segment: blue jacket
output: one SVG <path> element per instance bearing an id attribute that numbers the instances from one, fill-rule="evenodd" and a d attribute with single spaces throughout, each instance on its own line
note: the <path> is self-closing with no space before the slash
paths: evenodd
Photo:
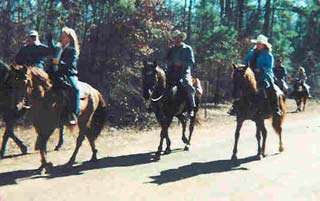
<path id="1" fill-rule="evenodd" d="M 43 44 L 38 44 L 40 45 L 31 45 L 33 46 L 26 45 L 21 48 L 18 53 L 15 57 L 15 62 L 20 65 L 30 65 L 38 67 L 43 69 L 44 68 L 45 58 L 46 57 L 49 55 L 50 55 L 50 50 L 47 46 Z"/>
<path id="2" fill-rule="evenodd" d="M 264 49 L 256 53 L 256 60 L 254 69 L 253 69 L 256 75 L 257 80 L 266 88 L 268 88 L 274 84 L 274 72 L 273 74 L 274 59 L 273 55 L 268 50 Z M 251 49 L 247 54 L 244 59 L 243 64 L 245 65 L 249 65 L 250 67 L 250 63 L 254 60 L 255 50 Z"/>

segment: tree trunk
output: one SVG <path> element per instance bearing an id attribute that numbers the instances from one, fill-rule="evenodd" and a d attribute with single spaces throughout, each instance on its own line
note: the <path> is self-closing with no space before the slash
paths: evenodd
<path id="1" fill-rule="evenodd" d="M 191 35 L 192 29 L 191 31 L 192 16 L 192 12 L 193 0 L 190 0 L 189 4 L 189 8 L 188 13 L 189 11 L 188 16 L 188 25 L 187 36 L 187 40 L 190 45 L 191 39 Z"/>
<path id="2" fill-rule="evenodd" d="M 263 30 L 263 34 L 267 36 L 269 36 L 270 30 L 270 24 L 271 8 L 271 0 L 266 0 L 265 11 L 264 21 Z"/>
<path id="3" fill-rule="evenodd" d="M 242 35 L 243 23 L 244 7 L 244 0 L 238 0 L 238 10 L 237 25 L 238 37 L 239 39 L 242 38 L 243 34 Z"/>

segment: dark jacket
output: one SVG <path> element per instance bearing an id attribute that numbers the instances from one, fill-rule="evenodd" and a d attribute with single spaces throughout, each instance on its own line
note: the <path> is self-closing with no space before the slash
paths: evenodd
<path id="1" fill-rule="evenodd" d="M 79 74 L 78 73 L 77 66 L 78 60 L 78 56 L 74 47 L 70 46 L 67 46 L 63 51 L 61 55 L 60 64 L 60 72 L 64 74 L 70 76 Z"/>
<path id="2" fill-rule="evenodd" d="M 280 66 L 281 67 L 277 67 L 273 68 L 273 72 L 276 79 L 281 80 L 286 80 L 287 76 L 287 73 L 284 67 Z"/>
<path id="3" fill-rule="evenodd" d="M 15 57 L 15 62 L 20 65 L 30 65 L 38 67 L 43 69 L 44 67 L 45 61 L 45 57 L 49 56 L 50 52 L 49 48 L 45 45 L 44 44 L 40 44 L 38 45 L 31 45 L 33 46 L 26 45 L 20 49 L 20 50 L 16 56 Z"/>

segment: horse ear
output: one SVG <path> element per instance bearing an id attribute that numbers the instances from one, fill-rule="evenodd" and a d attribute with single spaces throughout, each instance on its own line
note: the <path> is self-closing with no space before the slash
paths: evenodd
<path id="1" fill-rule="evenodd" d="M 237 68 L 237 65 L 233 63 L 232 65 L 234 70 L 238 69 Z"/>
<path id="2" fill-rule="evenodd" d="M 156 60 L 153 61 L 154 68 L 156 68 L 158 65 L 158 61 Z"/>

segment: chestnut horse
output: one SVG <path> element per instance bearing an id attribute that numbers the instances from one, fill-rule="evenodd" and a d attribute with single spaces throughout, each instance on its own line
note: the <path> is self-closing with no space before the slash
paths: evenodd
<path id="1" fill-rule="evenodd" d="M 257 82 L 253 71 L 249 68 L 245 66 L 239 66 L 234 64 L 233 67 L 234 67 L 232 75 L 233 82 L 234 88 L 234 93 L 239 93 L 239 100 L 237 118 L 236 116 L 237 124 L 235 134 L 235 141 L 233 151 L 232 160 L 237 161 L 237 150 L 240 133 L 241 128 L 245 120 L 251 120 L 255 122 L 256 126 L 256 135 L 258 146 L 257 158 L 260 159 L 261 155 L 265 158 L 265 148 L 266 144 L 267 132 L 264 120 L 272 118 L 272 125 L 275 131 L 279 137 L 279 151 L 281 152 L 285 149 L 283 148 L 282 135 L 282 130 L 285 117 L 286 113 L 285 98 L 283 94 L 279 95 L 280 108 L 282 112 L 281 117 L 273 115 L 270 102 L 268 99 L 264 99 L 261 103 L 257 104 L 257 94 L 258 96 Z M 261 146 L 261 134 L 263 139 L 262 142 L 262 149 Z"/>
<path id="2" fill-rule="evenodd" d="M 295 81 L 294 85 L 294 89 L 291 95 L 293 96 L 296 102 L 297 107 L 296 112 L 298 112 L 305 111 L 305 107 L 308 99 L 309 99 L 309 96 L 306 90 L 303 86 L 303 85 L 304 84 L 299 81 Z"/>
<path id="3" fill-rule="evenodd" d="M 13 71 L 16 75 L 16 78 L 11 81 L 16 88 L 14 89 L 20 93 L 16 93 L 14 104 L 19 105 L 26 96 L 32 105 L 30 112 L 32 122 L 38 135 L 35 149 L 40 150 L 41 161 L 41 165 L 39 169 L 45 169 L 49 168 L 53 165 L 47 162 L 46 157 L 46 146 L 49 138 L 55 129 L 59 127 L 60 122 L 64 119 L 63 115 L 66 115 L 67 105 L 64 96 L 62 96 L 53 88 L 52 81 L 47 73 L 41 69 L 34 67 L 29 68 L 22 66 L 18 66 L 18 68 Z M 79 81 L 79 85 L 81 93 L 81 112 L 78 120 L 79 134 L 76 143 L 75 149 L 67 165 L 73 165 L 80 147 L 85 137 L 89 140 L 92 152 L 91 160 L 93 161 L 97 160 L 97 150 L 94 142 L 101 132 L 106 118 L 106 104 L 100 92 L 88 84 Z"/>

